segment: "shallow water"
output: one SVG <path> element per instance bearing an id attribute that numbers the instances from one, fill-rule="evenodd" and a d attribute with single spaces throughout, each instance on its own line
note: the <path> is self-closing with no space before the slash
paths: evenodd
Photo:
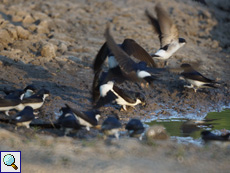
<path id="1" fill-rule="evenodd" d="M 202 143 L 201 136 L 202 135 L 200 135 L 203 130 L 207 130 L 211 131 L 216 134 L 220 134 L 221 130 L 225 129 L 230 132 L 230 109 L 226 109 L 220 112 L 212 112 L 208 113 L 206 117 L 202 120 L 198 120 L 181 118 L 163 118 L 155 120 L 150 122 L 146 122 L 147 125 L 155 125 L 155 124 L 159 125 L 163 125 L 166 129 L 171 138 L 183 143 L 193 143 L 199 145 Z"/>

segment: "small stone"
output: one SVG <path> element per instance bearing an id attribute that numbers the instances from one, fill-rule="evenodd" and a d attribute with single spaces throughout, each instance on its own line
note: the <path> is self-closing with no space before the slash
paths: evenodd
<path id="1" fill-rule="evenodd" d="M 34 24 L 32 24 L 28 26 L 28 30 L 31 30 L 29 31 L 34 32 L 37 28 L 38 27 Z"/>
<path id="2" fill-rule="evenodd" d="M 215 49 L 219 47 L 219 42 L 216 40 L 214 40 L 211 46 L 213 46 L 211 47 Z"/>
<path id="3" fill-rule="evenodd" d="M 43 45 L 41 50 L 41 54 L 43 57 L 52 58 L 56 57 L 56 46 L 54 46 L 54 45 L 50 43 L 47 43 Z"/>
<path id="4" fill-rule="evenodd" d="M 61 53 L 65 53 L 67 50 L 68 52 L 68 48 L 66 44 L 62 42 L 61 42 L 58 47 L 58 48 Z"/>
<path id="5" fill-rule="evenodd" d="M 12 21 L 15 22 L 20 22 L 24 19 L 20 16 L 15 15 L 15 16 L 12 17 Z"/>
<path id="6" fill-rule="evenodd" d="M 27 15 L 26 15 L 22 22 L 24 23 L 22 24 L 31 24 L 35 21 L 33 17 L 29 14 Z"/>
<path id="7" fill-rule="evenodd" d="M 15 40 L 19 39 L 18 38 L 17 31 L 15 27 L 13 28 L 14 27 L 10 28 L 7 28 L 7 30 L 11 37 L 12 38 Z"/>
<path id="8" fill-rule="evenodd" d="M 30 34 L 30 32 L 29 31 L 24 29 L 23 27 L 19 26 L 16 27 L 18 37 L 22 39 L 28 39 L 28 38 Z"/>
<path id="9" fill-rule="evenodd" d="M 11 43 L 13 41 L 10 35 L 7 30 L 3 29 L 1 29 L 0 32 L 0 43 L 4 46 L 8 46 L 8 43 Z"/>
<path id="10" fill-rule="evenodd" d="M 45 21 L 41 21 L 39 25 L 37 27 L 37 33 L 41 34 L 48 33 L 49 33 L 49 24 L 48 20 L 43 20 Z"/>
<path id="11" fill-rule="evenodd" d="M 146 132 L 145 134 L 148 141 L 149 140 L 165 140 L 169 138 L 169 137 L 164 127 L 160 125 L 154 125 L 150 127 L 149 127 Z"/>

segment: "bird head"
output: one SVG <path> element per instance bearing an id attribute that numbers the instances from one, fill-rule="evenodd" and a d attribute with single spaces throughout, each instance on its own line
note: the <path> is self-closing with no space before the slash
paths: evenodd
<path id="1" fill-rule="evenodd" d="M 145 96 L 141 93 L 136 93 L 136 98 L 140 100 L 142 104 L 143 107 L 146 103 L 145 100 Z"/>
<path id="2" fill-rule="evenodd" d="M 182 46 L 187 43 L 185 39 L 183 38 L 179 38 L 178 40 L 180 45 Z"/>

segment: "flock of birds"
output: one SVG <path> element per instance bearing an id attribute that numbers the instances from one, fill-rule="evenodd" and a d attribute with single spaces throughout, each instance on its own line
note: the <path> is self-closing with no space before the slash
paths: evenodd
<path id="1" fill-rule="evenodd" d="M 65 135 L 74 130 L 78 130 L 84 127 L 89 131 L 92 127 L 99 127 L 106 136 L 111 135 L 115 135 L 116 138 L 119 138 L 119 131 L 122 126 L 117 117 L 107 117 L 101 125 L 98 125 L 99 119 L 101 117 L 100 112 L 96 110 L 106 104 L 115 103 L 119 105 L 125 110 L 127 110 L 126 106 L 134 107 L 139 104 L 145 104 L 145 97 L 141 92 L 127 91 L 117 86 L 125 81 L 130 81 L 142 88 L 151 85 L 157 78 L 158 74 L 167 70 L 167 68 L 158 68 L 153 59 L 158 59 L 166 61 L 169 58 L 178 50 L 186 44 L 186 40 L 179 37 L 178 29 L 177 28 L 170 18 L 168 13 L 164 10 L 161 4 L 157 4 L 155 8 L 156 14 L 156 18 L 148 11 L 146 11 L 146 15 L 151 22 L 160 39 L 160 48 L 155 54 L 151 55 L 135 41 L 131 39 L 125 39 L 122 44 L 116 44 L 116 43 L 110 33 L 109 24 L 107 27 L 105 33 L 106 42 L 103 44 L 96 57 L 93 65 L 94 75 L 93 87 L 92 87 L 94 110 L 82 112 L 75 109 L 66 104 L 65 106 L 60 109 L 59 117 L 56 124 L 65 129 Z M 29 128 L 29 125 L 36 116 L 34 111 L 40 108 L 43 104 L 47 96 L 49 96 L 49 91 L 42 89 L 38 91 L 36 89 L 33 85 L 28 85 L 24 90 L 4 91 L 6 94 L 5 98 L 0 99 L 0 111 L 4 111 L 8 115 L 8 111 L 14 109 L 20 112 L 8 121 L 19 126 L 25 126 Z M 191 85 L 185 87 L 193 88 L 196 93 L 196 89 L 209 87 L 216 88 L 218 83 L 213 80 L 207 78 L 193 69 L 191 65 L 187 64 L 182 64 L 181 67 L 183 71 L 180 76 Z M 145 129 L 141 121 L 137 119 L 131 119 L 126 126 L 127 131 L 128 130 L 131 137 L 137 137 L 142 138 Z M 108 70 L 103 70 L 103 64 L 108 56 Z M 149 134 L 154 133 L 150 131 Z"/>

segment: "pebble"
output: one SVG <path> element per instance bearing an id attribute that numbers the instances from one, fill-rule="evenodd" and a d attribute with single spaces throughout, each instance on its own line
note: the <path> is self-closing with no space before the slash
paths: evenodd
<path id="1" fill-rule="evenodd" d="M 169 137 L 164 127 L 160 125 L 152 125 L 154 126 L 150 126 L 147 130 L 145 134 L 148 141 L 149 140 L 155 140 L 153 139 L 160 140 L 165 140 L 169 138 Z"/>
<path id="2" fill-rule="evenodd" d="M 10 27 L 12 28 L 7 28 L 7 30 L 11 37 L 12 38 L 15 40 L 19 39 L 18 38 L 17 31 L 15 27 Z"/>
<path id="3" fill-rule="evenodd" d="M 0 43 L 4 46 L 8 46 L 8 43 L 11 43 L 13 41 L 10 35 L 7 30 L 3 29 L 0 29 Z"/>
<path id="4" fill-rule="evenodd" d="M 15 16 L 12 17 L 12 21 L 15 22 L 21 22 L 23 19 L 23 17 L 15 15 Z"/>
<path id="5" fill-rule="evenodd" d="M 29 14 L 25 16 L 22 22 L 24 23 L 22 24 L 33 24 L 31 23 L 35 22 L 34 18 Z"/>
<path id="6" fill-rule="evenodd" d="M 16 29 L 18 37 L 22 39 L 28 39 L 28 38 L 30 34 L 30 32 L 29 31 L 24 29 L 24 28 L 20 26 L 16 26 Z"/>
<path id="7" fill-rule="evenodd" d="M 62 42 L 60 43 L 58 48 L 61 53 L 64 53 L 68 51 L 68 48 L 66 44 Z"/>
<path id="8" fill-rule="evenodd" d="M 49 33 L 49 27 L 48 29 L 49 25 L 49 24 L 48 20 L 45 20 L 41 22 L 40 23 L 37 27 L 37 33 L 41 34 L 48 33 Z"/>
<path id="9" fill-rule="evenodd" d="M 50 43 L 47 43 L 43 45 L 41 50 L 41 54 L 43 57 L 52 58 L 56 57 L 56 49 L 55 45 L 54 45 Z"/>

